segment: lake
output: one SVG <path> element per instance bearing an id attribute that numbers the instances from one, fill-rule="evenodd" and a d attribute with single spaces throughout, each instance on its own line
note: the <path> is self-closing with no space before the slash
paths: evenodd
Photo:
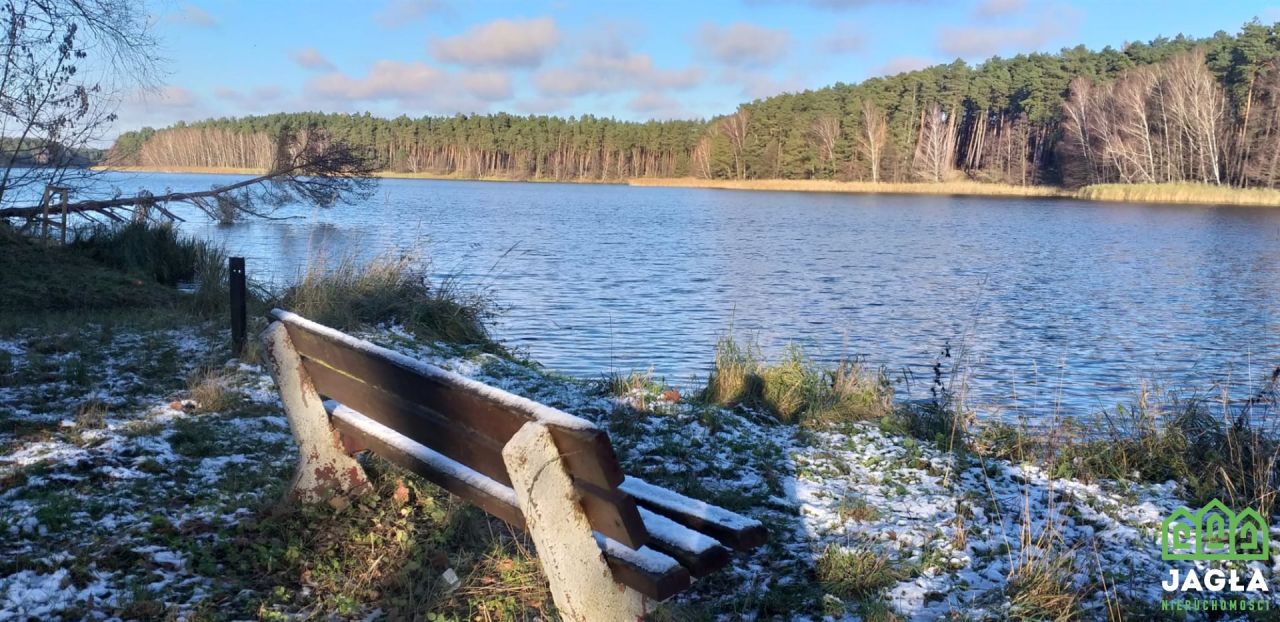
<path id="1" fill-rule="evenodd" d="M 1140 382 L 1205 394 L 1230 385 L 1236 398 L 1245 398 L 1280 361 L 1280 209 L 1088 203 L 1074 200 L 789 193 L 537 183 L 383 180 L 376 198 L 361 205 L 326 209 L 290 207 L 279 213 L 297 219 L 217 226 L 194 214 L 183 230 L 224 244 L 230 253 L 247 256 L 250 278 L 278 281 L 296 276 L 318 251 L 330 256 L 406 251 L 431 260 L 432 272 L 490 292 L 504 309 L 494 334 L 554 370 L 591 379 L 611 371 L 647 370 L 688 388 L 705 380 L 717 339 L 727 332 L 755 340 L 772 356 L 796 342 L 821 361 L 852 355 L 888 369 L 905 395 L 927 395 L 934 361 L 947 346 L 968 382 L 970 404 L 1005 416 L 1084 415 L 1132 398 Z M 120 188 L 199 189 L 230 181 L 225 175 L 121 175 Z"/>

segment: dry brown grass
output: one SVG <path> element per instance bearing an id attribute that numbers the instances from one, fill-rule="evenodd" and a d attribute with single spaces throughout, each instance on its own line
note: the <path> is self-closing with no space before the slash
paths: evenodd
<path id="1" fill-rule="evenodd" d="M 630 186 L 667 186 L 701 188 L 805 192 L 818 192 L 955 195 L 992 196 L 1071 196 L 1070 192 L 1059 188 L 1044 186 L 1026 186 L 968 181 L 955 181 L 936 183 L 847 182 L 828 180 L 798 180 L 776 179 L 746 180 L 712 180 L 692 178 L 635 178 L 627 180 Z"/>
<path id="2" fill-rule="evenodd" d="M 190 397 L 198 406 L 201 411 L 208 412 L 216 412 L 225 410 L 235 405 L 237 396 L 236 392 L 230 389 L 227 380 L 220 369 L 214 368 L 205 368 L 193 372 L 188 378 L 188 389 Z"/>
<path id="3" fill-rule="evenodd" d="M 314 261 L 298 283 L 285 292 L 281 302 L 283 307 L 323 324 L 346 330 L 388 322 L 397 322 L 420 339 L 479 346 L 495 351 L 501 349 L 490 337 L 485 324 L 497 313 L 491 302 L 481 291 L 468 291 L 451 279 L 431 281 L 420 261 L 412 257 L 387 254 L 364 260 L 348 254 L 329 266 L 321 257 Z"/>
<path id="4" fill-rule="evenodd" d="M 126 172 L 173 173 L 216 174 L 239 175 L 260 175 L 265 173 L 266 169 L 250 168 L 224 167 L 169 166 L 159 167 L 135 166 L 96 166 L 91 168 L 95 170 L 104 170 Z"/>
<path id="5" fill-rule="evenodd" d="M 1246 189 L 1195 183 L 1165 183 L 1161 184 L 1104 184 L 1088 186 L 1077 191 L 1078 198 L 1099 201 L 1224 205 L 1280 206 L 1280 190 L 1253 188 Z"/>
<path id="6" fill-rule="evenodd" d="M 1089 186 L 1076 191 L 1048 186 L 1024 186 L 963 180 L 934 183 L 845 182 L 828 180 L 711 180 L 692 178 L 635 178 L 628 180 L 629 185 L 802 192 L 818 192 L 1013 197 L 1060 197 L 1099 201 L 1187 204 L 1280 206 L 1280 190 L 1264 189 L 1247 189 L 1191 183 L 1135 184 L 1102 184 Z"/>

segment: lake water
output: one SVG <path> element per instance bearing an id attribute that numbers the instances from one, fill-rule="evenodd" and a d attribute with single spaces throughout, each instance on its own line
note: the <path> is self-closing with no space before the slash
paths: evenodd
<path id="1" fill-rule="evenodd" d="M 888 368 L 906 394 L 926 394 L 933 362 L 946 345 L 964 364 L 971 404 L 1007 415 L 1086 414 L 1128 399 L 1145 379 L 1169 388 L 1206 392 L 1228 383 L 1243 398 L 1280 362 L 1280 209 L 1129 205 L 1053 200 L 786 193 L 564 184 L 386 180 L 368 204 L 330 209 L 294 208 L 280 212 L 298 219 L 217 226 L 193 217 L 184 230 L 223 243 L 232 254 L 245 255 L 251 278 L 280 280 L 299 274 L 314 253 L 372 255 L 398 248 L 430 258 L 435 275 L 458 275 L 465 284 L 488 289 L 504 309 L 495 336 L 556 371 L 593 378 L 612 370 L 649 370 L 675 384 L 691 386 L 705 378 L 717 339 L 727 331 L 757 340 L 771 355 L 796 342 L 823 361 L 851 354 Z M 226 176 L 132 175 L 121 180 L 121 188 L 196 189 L 230 180 Z"/>

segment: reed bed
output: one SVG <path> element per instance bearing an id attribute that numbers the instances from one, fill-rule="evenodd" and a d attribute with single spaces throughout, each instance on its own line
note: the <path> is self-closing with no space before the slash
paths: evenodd
<path id="1" fill-rule="evenodd" d="M 1087 186 L 1076 193 L 1077 197 L 1085 200 L 1102 201 L 1225 205 L 1280 206 L 1280 190 L 1255 188 L 1239 188 L 1193 183 L 1162 183 L 1158 184 L 1103 184 Z"/>
<path id="2" fill-rule="evenodd" d="M 635 178 L 627 180 L 630 186 L 666 186 L 700 188 L 804 192 L 820 192 L 951 195 L 1043 197 L 1071 197 L 1072 193 L 1063 189 L 1046 186 L 1027 186 L 969 181 L 952 181 L 937 183 L 850 182 L 829 180 L 771 179 L 749 180 L 730 180 L 687 178 Z"/>

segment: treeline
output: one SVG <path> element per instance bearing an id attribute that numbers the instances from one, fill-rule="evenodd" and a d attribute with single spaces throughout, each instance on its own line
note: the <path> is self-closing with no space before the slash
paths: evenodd
<path id="1" fill-rule="evenodd" d="M 0 137 L 0 166 L 30 167 L 37 166 L 72 167 L 89 165 L 102 159 L 107 150 L 93 148 L 73 149 L 58 143 L 29 138 L 23 139 L 8 137 Z"/>
<path id="2" fill-rule="evenodd" d="M 385 119 L 365 114 L 280 113 L 272 115 L 202 121 L 161 130 L 146 129 L 121 135 L 111 154 L 112 163 L 162 167 L 230 167 L 263 168 L 273 161 L 277 137 L 296 127 L 321 127 L 334 139 L 368 149 L 380 169 L 389 171 L 525 179 L 617 179 L 691 175 L 690 158 L 707 125 L 700 121 L 625 122 L 588 116 L 565 118 L 505 114 Z"/>
<path id="3" fill-rule="evenodd" d="M 1081 46 L 1056 53 L 994 58 L 973 67 L 961 61 L 888 77 L 768 98 L 739 106 L 735 113 L 707 121 L 624 122 L 601 118 L 492 115 L 383 119 L 362 115 L 300 113 L 213 120 L 121 135 L 112 152 L 113 161 L 151 166 L 260 167 L 271 160 L 276 137 L 289 128 L 319 125 L 336 138 L 369 148 L 383 170 L 517 178 L 582 179 L 685 176 L 745 179 L 829 179 L 879 181 L 942 181 L 959 177 L 1012 184 L 1057 184 L 1072 187 L 1103 182 L 1195 181 L 1242 186 L 1275 186 L 1280 155 L 1280 29 L 1254 21 L 1233 35 L 1222 32 L 1201 40 L 1181 36 L 1093 51 Z"/>

